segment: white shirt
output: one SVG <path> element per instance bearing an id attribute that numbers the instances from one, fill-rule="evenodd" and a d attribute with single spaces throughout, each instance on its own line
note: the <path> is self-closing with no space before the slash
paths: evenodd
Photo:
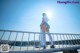
<path id="1" fill-rule="evenodd" d="M 43 17 L 44 21 L 44 22 L 48 22 L 49 20 L 47 16 L 45 16 Z"/>

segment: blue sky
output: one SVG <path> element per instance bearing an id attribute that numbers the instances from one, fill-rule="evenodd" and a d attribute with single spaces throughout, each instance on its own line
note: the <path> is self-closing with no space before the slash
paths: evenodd
<path id="1" fill-rule="evenodd" d="M 47 12 L 51 12 L 52 14 L 52 16 L 50 20 L 49 21 L 50 28 L 50 32 L 55 33 L 80 33 L 80 4 L 61 4 L 57 3 L 57 0 L 0 0 L 0 29 L 13 30 L 27 31 L 36 32 L 40 32 L 40 25 L 42 17 L 42 13 L 45 12 L 45 13 Z M 63 0 L 58 0 L 61 1 Z"/>

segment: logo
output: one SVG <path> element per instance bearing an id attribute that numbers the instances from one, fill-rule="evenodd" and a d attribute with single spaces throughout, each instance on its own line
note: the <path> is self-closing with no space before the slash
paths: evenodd
<path id="1" fill-rule="evenodd" d="M 7 44 L 1 44 L 0 48 L 1 46 L 1 52 L 9 52 L 9 45 Z"/>

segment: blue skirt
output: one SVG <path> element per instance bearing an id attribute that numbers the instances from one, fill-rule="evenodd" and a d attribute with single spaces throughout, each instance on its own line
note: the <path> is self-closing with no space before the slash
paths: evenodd
<path id="1" fill-rule="evenodd" d="M 50 28 L 49 24 L 46 22 L 43 23 L 46 24 L 47 27 Z"/>

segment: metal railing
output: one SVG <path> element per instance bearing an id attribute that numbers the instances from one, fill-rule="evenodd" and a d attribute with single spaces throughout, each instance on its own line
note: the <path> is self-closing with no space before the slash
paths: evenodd
<path id="1" fill-rule="evenodd" d="M 21 31 L 7 30 L 0 30 L 0 46 L 2 44 L 6 44 L 10 45 L 10 49 L 9 47 L 10 51 L 39 51 L 44 49 L 41 47 L 40 40 L 40 34 L 43 34 L 39 32 L 31 32 Z M 55 48 L 53 50 L 56 50 L 57 51 L 65 49 L 68 49 L 71 48 L 69 49 L 74 48 L 80 48 L 80 34 L 76 34 L 64 33 L 50 33 L 52 37 Z M 46 42 L 46 45 L 47 43 L 45 51 L 48 51 L 48 49 L 52 50 L 52 49 L 50 47 L 50 42 L 48 39 Z M 45 33 L 46 35 L 49 33 Z"/>

